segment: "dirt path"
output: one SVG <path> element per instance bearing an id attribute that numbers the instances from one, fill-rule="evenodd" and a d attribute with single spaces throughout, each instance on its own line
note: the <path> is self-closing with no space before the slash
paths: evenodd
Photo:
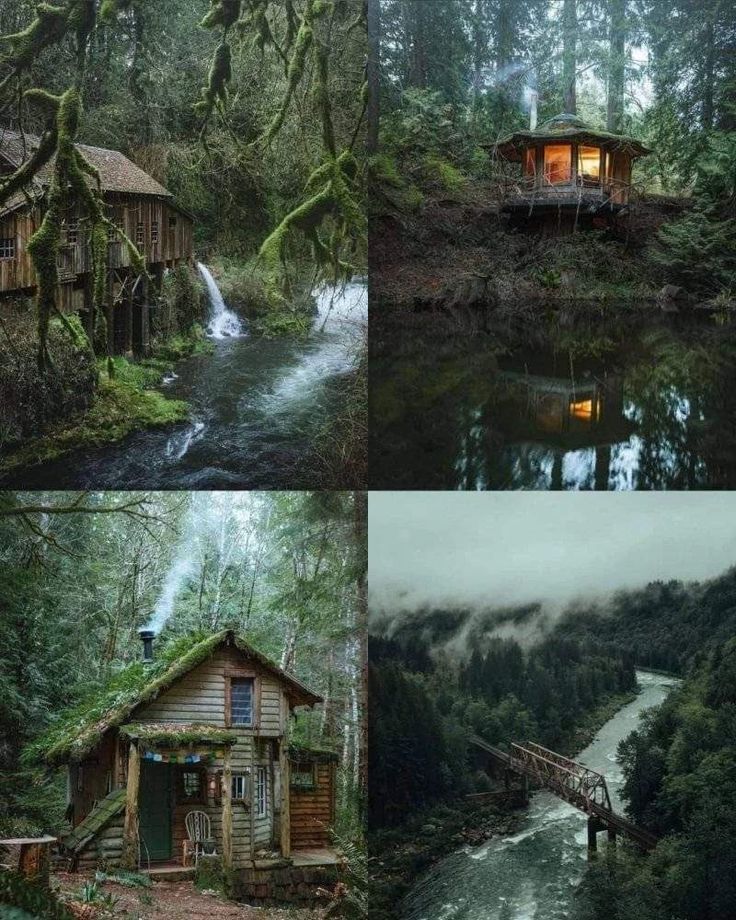
<path id="1" fill-rule="evenodd" d="M 80 910 L 75 907 L 75 912 L 79 920 L 96 920 L 97 916 L 127 918 L 131 920 L 147 920 L 151 918 L 172 918 L 176 920 L 318 920 L 324 916 L 324 911 L 269 908 L 256 908 L 234 903 L 217 896 L 197 891 L 191 882 L 154 882 L 151 888 L 133 888 L 105 881 L 100 887 L 102 894 L 111 894 L 118 899 L 114 914 L 103 914 L 93 905 L 87 905 Z M 79 874 L 55 873 L 54 877 L 60 894 L 78 894 L 87 879 Z"/>

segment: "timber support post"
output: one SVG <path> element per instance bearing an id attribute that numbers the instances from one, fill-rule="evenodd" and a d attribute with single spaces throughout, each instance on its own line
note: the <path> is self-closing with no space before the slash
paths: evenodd
<path id="1" fill-rule="evenodd" d="M 233 869 L 233 827 L 231 750 L 229 746 L 224 751 L 222 782 L 222 820 L 223 842 L 223 869 L 228 873 Z"/>
<path id="2" fill-rule="evenodd" d="M 140 774 L 140 757 L 137 744 L 131 740 L 128 755 L 128 763 L 125 812 L 121 861 L 123 867 L 131 871 L 137 871 L 139 859 L 139 796 Z"/>
<path id="3" fill-rule="evenodd" d="M 290 823 L 290 768 L 288 756 L 288 745 L 285 737 L 280 744 L 279 753 L 282 797 L 280 823 L 280 833 L 281 855 L 285 858 L 290 857 L 291 847 L 290 838 L 291 834 Z"/>
<path id="4" fill-rule="evenodd" d="M 124 355 L 129 358 L 133 356 L 133 324 L 134 294 L 133 290 L 132 279 L 129 277 L 126 281 L 126 286 L 124 296 L 124 321 L 123 328 L 124 332 L 123 351 Z"/>
<path id="5" fill-rule="evenodd" d="M 105 308 L 107 331 L 107 339 L 108 355 L 111 356 L 115 354 L 115 320 L 113 272 L 111 266 L 109 253 L 108 253 Z"/>

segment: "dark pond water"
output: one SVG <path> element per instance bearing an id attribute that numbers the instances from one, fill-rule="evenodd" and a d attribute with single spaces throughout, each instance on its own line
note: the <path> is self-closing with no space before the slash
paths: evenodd
<path id="1" fill-rule="evenodd" d="M 342 399 L 342 382 L 354 367 L 356 342 L 367 315 L 366 285 L 355 283 L 338 294 L 328 288 L 318 295 L 319 311 L 308 339 L 219 335 L 220 321 L 215 313 L 214 354 L 194 357 L 178 364 L 175 377 L 161 387 L 167 395 L 188 401 L 193 409 L 191 422 L 173 429 L 139 432 L 117 445 L 92 452 L 78 452 L 59 461 L 22 470 L 3 485 L 26 488 L 167 489 L 291 488 L 308 487 L 315 479 L 313 455 L 315 437 Z"/>
<path id="2" fill-rule="evenodd" d="M 531 345 L 517 335 L 479 334 L 453 342 L 425 337 L 419 341 L 406 334 L 383 335 L 381 351 L 371 356 L 371 487 L 409 489 L 651 490 L 732 488 L 736 486 L 736 330 L 708 318 L 700 322 L 658 315 L 646 320 L 630 309 L 615 322 L 569 315 L 546 322 Z"/>

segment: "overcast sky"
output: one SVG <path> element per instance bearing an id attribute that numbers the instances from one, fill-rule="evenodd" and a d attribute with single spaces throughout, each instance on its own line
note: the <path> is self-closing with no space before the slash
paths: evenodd
<path id="1" fill-rule="evenodd" d="M 372 492 L 369 501 L 369 583 L 373 608 L 457 602 L 495 606 L 539 600 L 559 604 L 576 598 L 603 595 L 617 588 L 639 586 L 656 579 L 700 580 L 719 574 L 736 562 L 736 493 L 530 493 Z"/>

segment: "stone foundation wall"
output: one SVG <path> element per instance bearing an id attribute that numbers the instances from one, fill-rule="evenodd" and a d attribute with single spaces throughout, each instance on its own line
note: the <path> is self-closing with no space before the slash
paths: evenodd
<path id="1" fill-rule="evenodd" d="M 314 907 L 324 904 L 324 899 L 317 894 L 318 888 L 333 889 L 338 880 L 337 867 L 333 865 L 294 867 L 288 859 L 265 866 L 256 861 L 251 868 L 235 870 L 232 876 L 231 897 L 235 900 L 261 906 L 296 905 L 302 907 Z"/>

